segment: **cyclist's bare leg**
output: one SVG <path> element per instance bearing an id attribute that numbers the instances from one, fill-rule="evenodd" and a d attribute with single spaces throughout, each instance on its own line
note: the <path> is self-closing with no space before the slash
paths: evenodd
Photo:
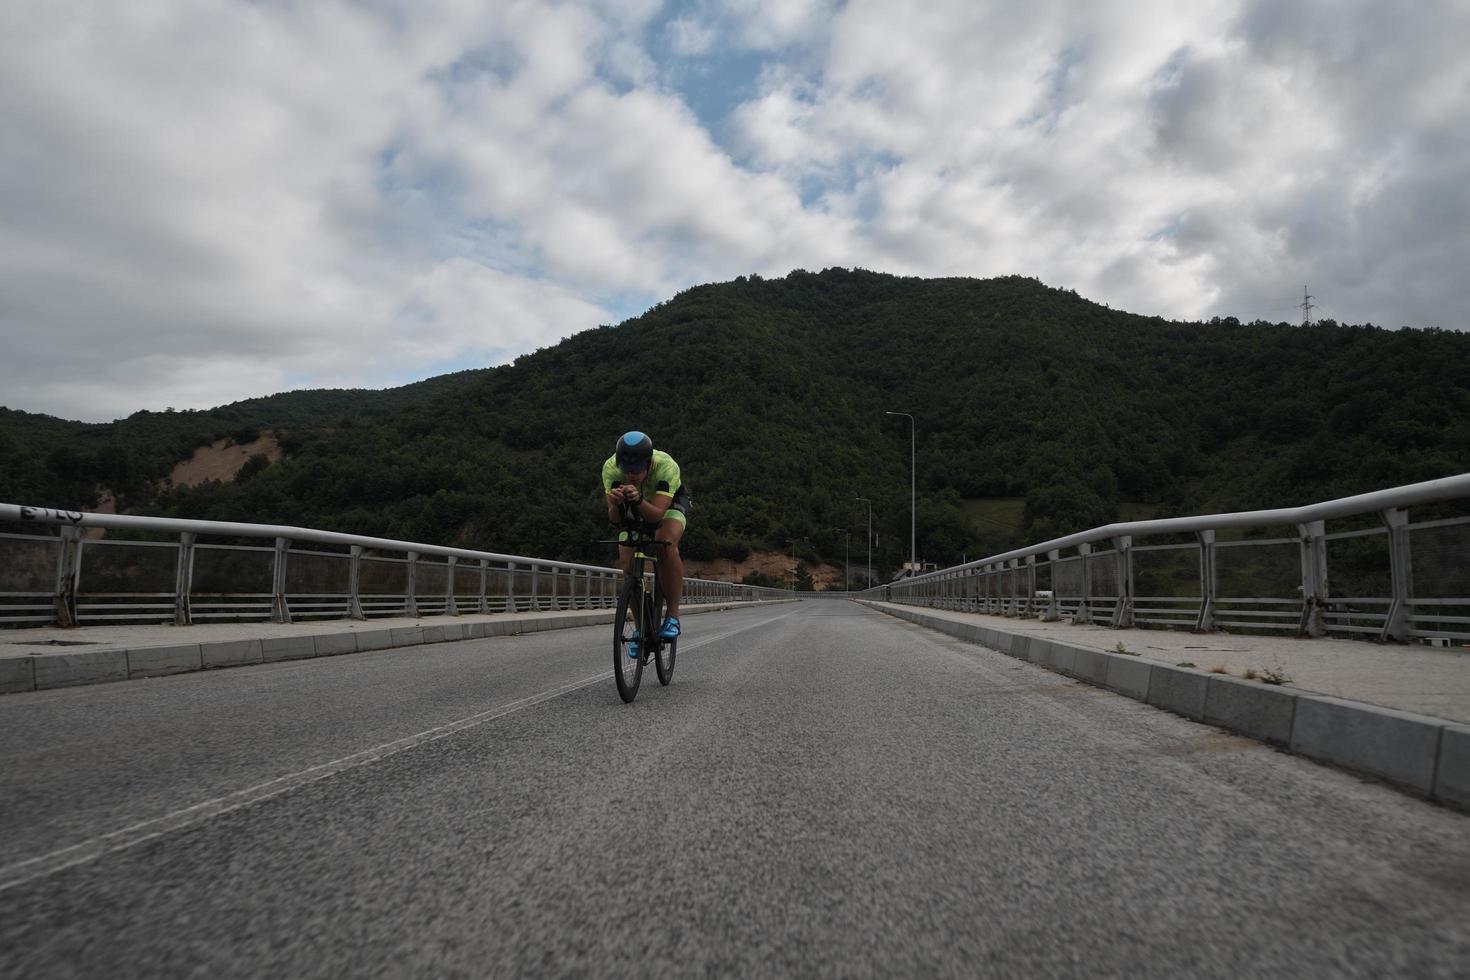
<path id="1" fill-rule="evenodd" d="M 684 566 L 678 546 L 685 530 L 685 524 L 676 518 L 666 518 L 660 523 L 655 540 L 668 543 L 668 547 L 662 548 L 658 565 L 659 582 L 667 603 L 667 616 L 679 617 L 684 573 Z"/>
<path id="2" fill-rule="evenodd" d="M 634 555 L 634 548 L 626 545 L 619 545 L 618 552 L 618 566 L 625 576 L 632 574 Z"/>

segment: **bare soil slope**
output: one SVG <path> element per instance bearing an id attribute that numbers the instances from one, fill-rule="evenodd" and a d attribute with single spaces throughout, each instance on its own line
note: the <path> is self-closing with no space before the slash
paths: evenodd
<path id="1" fill-rule="evenodd" d="M 739 581 L 750 572 L 755 571 L 778 579 L 784 583 L 793 575 L 796 564 L 789 553 L 752 551 L 745 561 L 737 563 L 727 559 L 718 559 L 710 561 L 696 561 L 685 559 L 686 575 L 720 581 Z M 842 588 L 843 569 L 839 566 L 823 564 L 808 566 L 808 570 L 819 589 Z"/>
<path id="2" fill-rule="evenodd" d="M 195 486 L 211 480 L 222 482 L 232 481 L 240 469 L 251 456 L 262 454 L 272 461 L 280 459 L 283 455 L 274 436 L 267 434 L 248 444 L 236 444 L 230 439 L 221 439 L 210 445 L 197 449 L 192 458 L 175 466 L 169 477 L 169 482 L 174 486 Z"/>

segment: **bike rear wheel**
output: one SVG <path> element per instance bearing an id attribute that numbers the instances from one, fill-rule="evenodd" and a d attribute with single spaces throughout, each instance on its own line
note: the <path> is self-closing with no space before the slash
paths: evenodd
<path id="1" fill-rule="evenodd" d="M 629 578 L 619 599 L 614 622 L 613 662 L 613 673 L 619 695 L 625 703 L 631 703 L 637 695 L 645 659 L 641 650 L 639 656 L 629 657 L 629 644 L 642 627 L 643 598 L 641 582 L 634 578 Z M 643 630 L 641 643 L 646 647 L 648 633 Z"/>

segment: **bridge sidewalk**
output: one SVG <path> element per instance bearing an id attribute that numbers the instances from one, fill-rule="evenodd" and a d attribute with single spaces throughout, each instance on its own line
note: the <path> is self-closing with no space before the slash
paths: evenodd
<path id="1" fill-rule="evenodd" d="M 1417 644 L 1389 644 L 1337 638 L 1303 638 L 1218 632 L 1205 634 L 1154 629 L 1120 629 L 925 608 L 924 614 L 949 621 L 982 624 L 990 629 L 1113 652 L 1119 646 L 1141 658 L 1171 665 L 1187 662 L 1206 672 L 1221 666 L 1237 678 L 1248 670 L 1281 672 L 1291 678 L 1287 688 L 1349 699 L 1470 724 L 1470 650 L 1463 647 L 1440 648 Z M 882 608 L 917 608 L 898 604 L 874 603 Z"/>
<path id="2" fill-rule="evenodd" d="M 1202 634 L 1049 622 L 859 600 L 872 608 L 1045 667 L 1141 701 L 1313 758 L 1376 776 L 1457 808 L 1470 810 L 1470 650 L 1321 638 L 1305 639 L 1220 633 Z M 1245 678 L 1247 670 L 1279 672 L 1291 680 L 1279 686 Z"/>
<path id="3" fill-rule="evenodd" d="M 77 629 L 42 627 L 0 631 L 0 694 L 118 681 L 210 669 L 345 654 L 439 642 L 475 639 L 612 623 L 613 609 L 597 609 L 348 620 L 316 620 L 285 624 L 265 622 L 228 624 L 212 623 L 187 626 L 153 625 L 86 625 Z M 791 600 L 684 604 L 682 615 L 689 615 Z"/>

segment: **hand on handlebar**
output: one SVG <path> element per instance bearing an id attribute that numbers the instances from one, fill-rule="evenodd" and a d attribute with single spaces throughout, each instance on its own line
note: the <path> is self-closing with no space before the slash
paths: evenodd
<path id="1" fill-rule="evenodd" d="M 641 495 L 636 487 L 629 485 L 619 485 L 611 488 L 607 493 L 607 501 L 614 506 L 626 506 L 636 507 L 641 501 Z"/>

